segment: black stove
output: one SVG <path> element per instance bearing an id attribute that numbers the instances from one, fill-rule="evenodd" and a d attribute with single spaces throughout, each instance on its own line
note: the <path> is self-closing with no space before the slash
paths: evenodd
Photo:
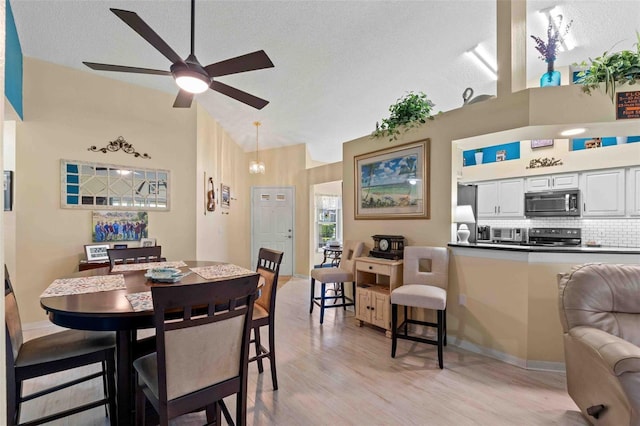
<path id="1" fill-rule="evenodd" d="M 581 228 L 529 228 L 529 245 L 540 246 L 580 246 L 582 242 L 581 235 Z"/>

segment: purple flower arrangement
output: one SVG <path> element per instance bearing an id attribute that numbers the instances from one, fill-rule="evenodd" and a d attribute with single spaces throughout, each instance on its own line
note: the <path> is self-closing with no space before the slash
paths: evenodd
<path id="1" fill-rule="evenodd" d="M 556 23 L 550 16 L 547 32 L 547 43 L 539 37 L 532 35 L 531 36 L 534 40 L 536 44 L 536 49 L 540 54 L 539 58 L 550 64 L 552 64 L 556 59 L 559 46 L 562 42 L 563 38 L 567 35 L 572 24 L 573 20 L 568 23 L 562 34 L 560 30 L 563 19 L 563 15 L 558 15 Z"/>

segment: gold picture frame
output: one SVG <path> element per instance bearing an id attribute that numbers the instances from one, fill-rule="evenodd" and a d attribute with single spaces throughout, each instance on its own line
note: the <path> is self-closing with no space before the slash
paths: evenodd
<path id="1" fill-rule="evenodd" d="M 429 177 L 430 139 L 422 140 L 356 156 L 354 160 L 355 184 L 355 219 L 430 219 L 430 181 Z"/>

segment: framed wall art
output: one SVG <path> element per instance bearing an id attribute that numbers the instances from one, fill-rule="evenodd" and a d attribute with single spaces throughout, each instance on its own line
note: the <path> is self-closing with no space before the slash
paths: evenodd
<path id="1" fill-rule="evenodd" d="M 430 217 L 429 192 L 430 183 L 429 176 L 429 159 L 430 139 L 419 141 L 361 155 L 354 157 L 355 202 L 355 219 L 426 219 Z"/>
<path id="2" fill-rule="evenodd" d="M 228 185 L 222 184 L 221 183 L 220 202 L 221 206 L 224 208 L 230 208 L 230 188 Z"/>
<path id="3" fill-rule="evenodd" d="M 92 215 L 92 242 L 109 242 L 132 241 L 137 241 L 148 236 L 148 212 L 111 211 L 94 211 Z"/>
<path id="4" fill-rule="evenodd" d="M 170 210 L 170 174 L 169 170 L 140 168 L 136 167 L 68 160 L 61 160 L 61 207 L 65 208 L 125 210 L 133 211 L 148 210 L 155 210 L 166 211 Z"/>
<path id="5" fill-rule="evenodd" d="M 152 247 L 156 246 L 156 239 L 154 238 L 141 238 L 140 241 L 140 247 Z"/>
<path id="6" fill-rule="evenodd" d="M 540 140 L 531 140 L 531 148 L 533 149 L 546 147 L 550 147 L 554 145 L 554 140 L 552 139 L 542 139 Z"/>
<path id="7" fill-rule="evenodd" d="M 13 204 L 13 171 L 4 171 L 3 181 L 4 197 L 4 211 L 11 211 Z"/>
<path id="8" fill-rule="evenodd" d="M 95 244 L 91 245 L 84 245 L 85 249 L 86 257 L 88 262 L 93 262 L 97 261 L 108 260 L 108 255 L 107 251 L 110 247 L 109 244 Z"/>

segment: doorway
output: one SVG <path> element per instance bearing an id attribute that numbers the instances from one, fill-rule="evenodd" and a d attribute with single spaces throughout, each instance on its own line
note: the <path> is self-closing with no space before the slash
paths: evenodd
<path id="1" fill-rule="evenodd" d="M 311 230 L 311 265 L 318 266 L 325 260 L 323 248 L 328 245 L 341 245 L 343 241 L 342 198 L 342 181 L 334 181 L 314 185 L 311 195 L 312 211 Z"/>
<path id="2" fill-rule="evenodd" d="M 285 252 L 280 268 L 280 275 L 293 275 L 293 268 L 295 264 L 294 239 L 294 230 L 295 194 L 294 187 L 252 187 L 251 220 L 252 228 L 252 265 L 257 264 L 258 250 L 263 247 Z"/>

